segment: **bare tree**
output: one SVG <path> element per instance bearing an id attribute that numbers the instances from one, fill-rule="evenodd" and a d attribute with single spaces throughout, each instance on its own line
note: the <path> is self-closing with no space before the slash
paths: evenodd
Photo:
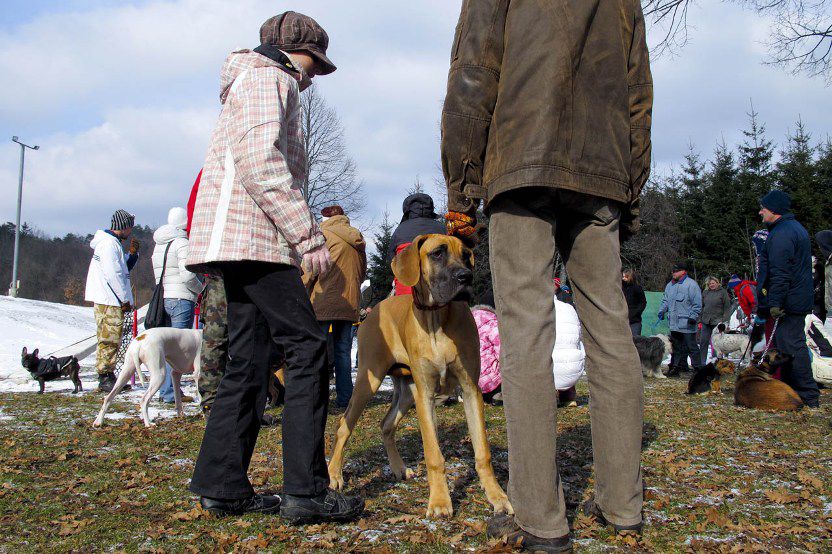
<path id="1" fill-rule="evenodd" d="M 355 164 L 348 152 L 345 144 L 343 127 L 336 111 L 330 107 L 314 85 L 301 94 L 302 124 L 306 149 L 308 177 L 304 187 L 304 195 L 313 213 L 317 216 L 322 208 L 328 205 L 339 204 L 351 218 L 361 216 L 366 206 L 366 198 L 363 191 L 363 183 L 358 180 Z"/>
<path id="2" fill-rule="evenodd" d="M 811 77 L 820 77 L 826 80 L 827 85 L 832 84 L 832 0 L 727 0 L 755 11 L 762 16 L 772 18 L 768 42 L 769 54 L 764 63 L 783 67 L 795 74 L 805 74 Z M 686 44 L 688 40 L 688 10 L 697 0 L 641 0 L 645 16 L 653 32 L 660 32 L 660 38 L 653 50 L 654 54 L 672 53 Z"/>

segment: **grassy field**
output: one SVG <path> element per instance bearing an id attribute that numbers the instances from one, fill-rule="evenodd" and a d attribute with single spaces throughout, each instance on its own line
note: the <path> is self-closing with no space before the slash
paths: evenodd
<path id="1" fill-rule="evenodd" d="M 392 552 L 507 551 L 511 549 L 485 538 L 484 524 L 491 511 L 478 485 L 461 404 L 439 410 L 440 430 L 456 514 L 448 522 L 424 519 L 428 493 L 421 446 L 414 413 L 403 423 L 398 438 L 405 461 L 418 468 L 416 480 L 395 483 L 389 476 L 378 424 L 386 408 L 383 395 L 367 412 L 351 442 L 345 471 L 349 489 L 367 497 L 366 517 L 351 525 L 286 526 L 276 517 L 250 516 L 220 520 L 201 513 L 187 487 L 205 424 L 199 416 L 161 421 L 156 429 L 148 432 L 136 418 L 116 421 L 97 431 L 90 426 L 102 398 L 96 394 L 70 395 L 0 394 L 0 552 L 198 552 L 367 551 Z M 832 394 L 825 390 L 820 411 L 787 415 L 755 412 L 733 407 L 729 383 L 726 396 L 685 397 L 683 380 L 647 381 L 643 460 L 646 491 L 646 529 L 642 541 L 622 542 L 573 515 L 577 504 L 591 493 L 593 475 L 586 387 L 579 386 L 581 406 L 559 411 L 559 459 L 578 551 L 696 551 L 717 552 L 832 551 Z M 278 492 L 281 484 L 280 428 L 264 429 L 251 468 L 251 480 L 259 490 Z M 503 483 L 507 478 L 507 457 L 502 408 L 486 409 L 496 472 Z M 114 408 L 129 412 L 135 407 L 118 402 Z M 327 425 L 331 437 L 337 417 L 331 416 Z"/>

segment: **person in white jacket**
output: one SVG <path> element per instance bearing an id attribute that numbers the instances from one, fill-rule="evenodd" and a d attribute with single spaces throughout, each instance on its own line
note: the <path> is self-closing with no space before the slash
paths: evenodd
<path id="1" fill-rule="evenodd" d="M 94 304 L 97 335 L 97 360 L 96 365 L 99 378 L 99 391 L 110 392 L 115 383 L 115 374 L 117 355 L 121 340 L 124 315 L 132 310 L 134 300 L 130 284 L 129 274 L 138 260 L 139 243 L 135 239 L 131 240 L 129 253 L 124 252 L 121 242 L 130 238 L 136 217 L 123 210 L 117 210 L 112 217 L 110 230 L 97 230 L 90 244 L 94 251 L 88 272 L 85 295 L 85 300 Z"/>
<path id="2" fill-rule="evenodd" d="M 558 391 L 560 401 L 568 407 L 578 406 L 575 400 L 575 385 L 585 370 L 585 350 L 582 342 L 581 325 L 576 310 L 572 305 L 561 301 L 555 295 L 556 340 L 552 355 L 555 386 Z"/>
<path id="3" fill-rule="evenodd" d="M 189 329 L 193 327 L 195 304 L 198 296 L 202 289 L 202 284 L 198 277 L 185 267 L 189 251 L 189 244 L 187 232 L 187 213 L 184 208 L 174 207 L 168 213 L 167 224 L 158 228 L 154 234 L 155 247 L 152 257 L 152 261 L 156 283 L 158 284 L 164 271 L 164 306 L 167 316 L 166 326 L 181 329 Z M 171 367 L 167 365 L 166 378 L 160 390 L 160 398 L 164 403 L 174 403 L 174 393 L 171 375 Z"/>

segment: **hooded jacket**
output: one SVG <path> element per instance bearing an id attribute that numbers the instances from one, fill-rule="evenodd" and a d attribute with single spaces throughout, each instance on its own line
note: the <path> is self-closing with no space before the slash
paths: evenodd
<path id="1" fill-rule="evenodd" d="M 187 220 L 187 215 L 185 210 L 181 208 L 172 208 L 168 216 L 168 224 L 161 226 L 154 234 L 155 247 L 152 257 L 155 278 L 157 285 L 161 277 L 166 248 L 170 245 L 165 266 L 164 283 L 164 299 L 181 299 L 195 302 L 202 289 L 202 284 L 194 273 L 187 270 L 186 265 L 189 249 L 189 243 L 186 232 Z"/>
<path id="2" fill-rule="evenodd" d="M 824 267 L 824 291 L 825 307 L 827 312 L 827 316 L 832 313 L 832 230 L 825 230 L 816 234 L 815 238 L 820 250 Z"/>
<path id="3" fill-rule="evenodd" d="M 402 208 L 403 214 L 400 225 L 394 231 L 387 254 L 388 263 L 394 258 L 399 247 L 413 241 L 417 236 L 429 234 L 446 234 L 447 230 L 444 224 L 436 219 L 439 217 L 435 212 L 433 200 L 429 195 L 421 193 L 415 193 L 404 199 Z"/>
<path id="4" fill-rule="evenodd" d="M 453 44 L 447 92 L 443 110 L 441 152 L 443 171 L 448 188 L 448 209 L 473 215 L 481 198 L 488 203 L 503 192 L 524 187 L 550 187 L 594 195 L 624 204 L 623 223 L 626 233 L 637 230 L 640 192 L 649 175 L 651 155 L 651 118 L 653 91 L 643 15 L 640 0 L 523 1 L 499 0 L 464 0 Z"/>
<path id="5" fill-rule="evenodd" d="M 760 272 L 758 278 L 757 296 L 760 308 L 770 309 L 777 307 L 783 309 L 786 313 L 796 315 L 806 315 L 812 312 L 814 290 L 812 278 L 811 244 L 808 232 L 795 218 L 794 214 L 788 213 L 769 226 L 769 235 L 760 255 Z"/>
<path id="6" fill-rule="evenodd" d="M 90 245 L 94 252 L 88 271 L 85 294 L 85 300 L 99 305 L 120 306 L 124 303 L 133 304 L 134 300 L 130 284 L 127 262 L 128 255 L 124 252 L 120 240 L 108 231 L 100 230 L 95 233 Z"/>
<path id="7" fill-rule="evenodd" d="M 326 219 L 321 226 L 331 258 L 332 265 L 329 271 L 322 276 L 304 276 L 306 287 L 311 290 L 311 301 L 318 321 L 334 320 L 355 322 L 359 320 L 359 312 L 361 301 L 361 284 L 366 274 L 366 248 L 365 241 L 360 231 L 350 225 L 350 219 L 343 214 Z"/>
<path id="8" fill-rule="evenodd" d="M 622 280 L 622 288 L 628 308 L 628 320 L 630 324 L 642 323 L 642 314 L 647 306 L 646 296 L 642 287 L 636 283 L 628 282 Z"/>
<path id="9" fill-rule="evenodd" d="M 197 194 L 190 238 L 191 242 L 187 266 L 190 271 L 208 272 L 216 262 L 255 261 L 299 266 L 303 254 L 324 244 L 324 238 L 302 194 L 302 186 L 306 177 L 305 148 L 300 119 L 301 110 L 297 71 L 287 56 L 280 62 L 249 50 L 239 50 L 229 55 L 222 70 L 220 100 L 223 107 L 212 135 Z"/>

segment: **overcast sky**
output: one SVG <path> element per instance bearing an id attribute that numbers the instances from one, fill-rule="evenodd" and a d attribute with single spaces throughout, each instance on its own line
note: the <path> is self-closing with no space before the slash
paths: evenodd
<path id="1" fill-rule="evenodd" d="M 9 140 L 13 134 L 42 150 L 27 154 L 23 220 L 50 234 L 88 233 L 107 225 L 114 209 L 123 208 L 137 214 L 140 224 L 162 224 L 170 207 L 185 204 L 192 182 L 204 159 L 209 134 L 218 113 L 218 73 L 226 54 L 236 48 L 257 46 L 259 25 L 268 17 L 292 7 L 316 18 L 331 34 L 330 56 L 340 68 L 335 74 L 317 80 L 326 99 L 341 115 L 349 148 L 370 201 L 365 226 L 386 209 L 400 214 L 401 199 L 417 177 L 430 186 L 437 172 L 439 123 L 452 39 L 461 0 L 423 0 L 412 2 L 377 0 L 280 2 L 261 0 L 1 0 L 0 35 L 0 221 L 14 221 L 19 148 Z M 830 91 L 822 81 L 795 77 L 762 64 L 767 23 L 750 13 L 714 0 L 702 0 L 690 14 L 691 41 L 678 56 L 654 60 L 655 101 L 653 137 L 655 163 L 661 172 L 678 165 L 691 141 L 707 155 L 722 138 L 730 145 L 740 141 L 751 99 L 772 139 L 781 144 L 799 116 L 818 141 L 832 130 Z"/>

